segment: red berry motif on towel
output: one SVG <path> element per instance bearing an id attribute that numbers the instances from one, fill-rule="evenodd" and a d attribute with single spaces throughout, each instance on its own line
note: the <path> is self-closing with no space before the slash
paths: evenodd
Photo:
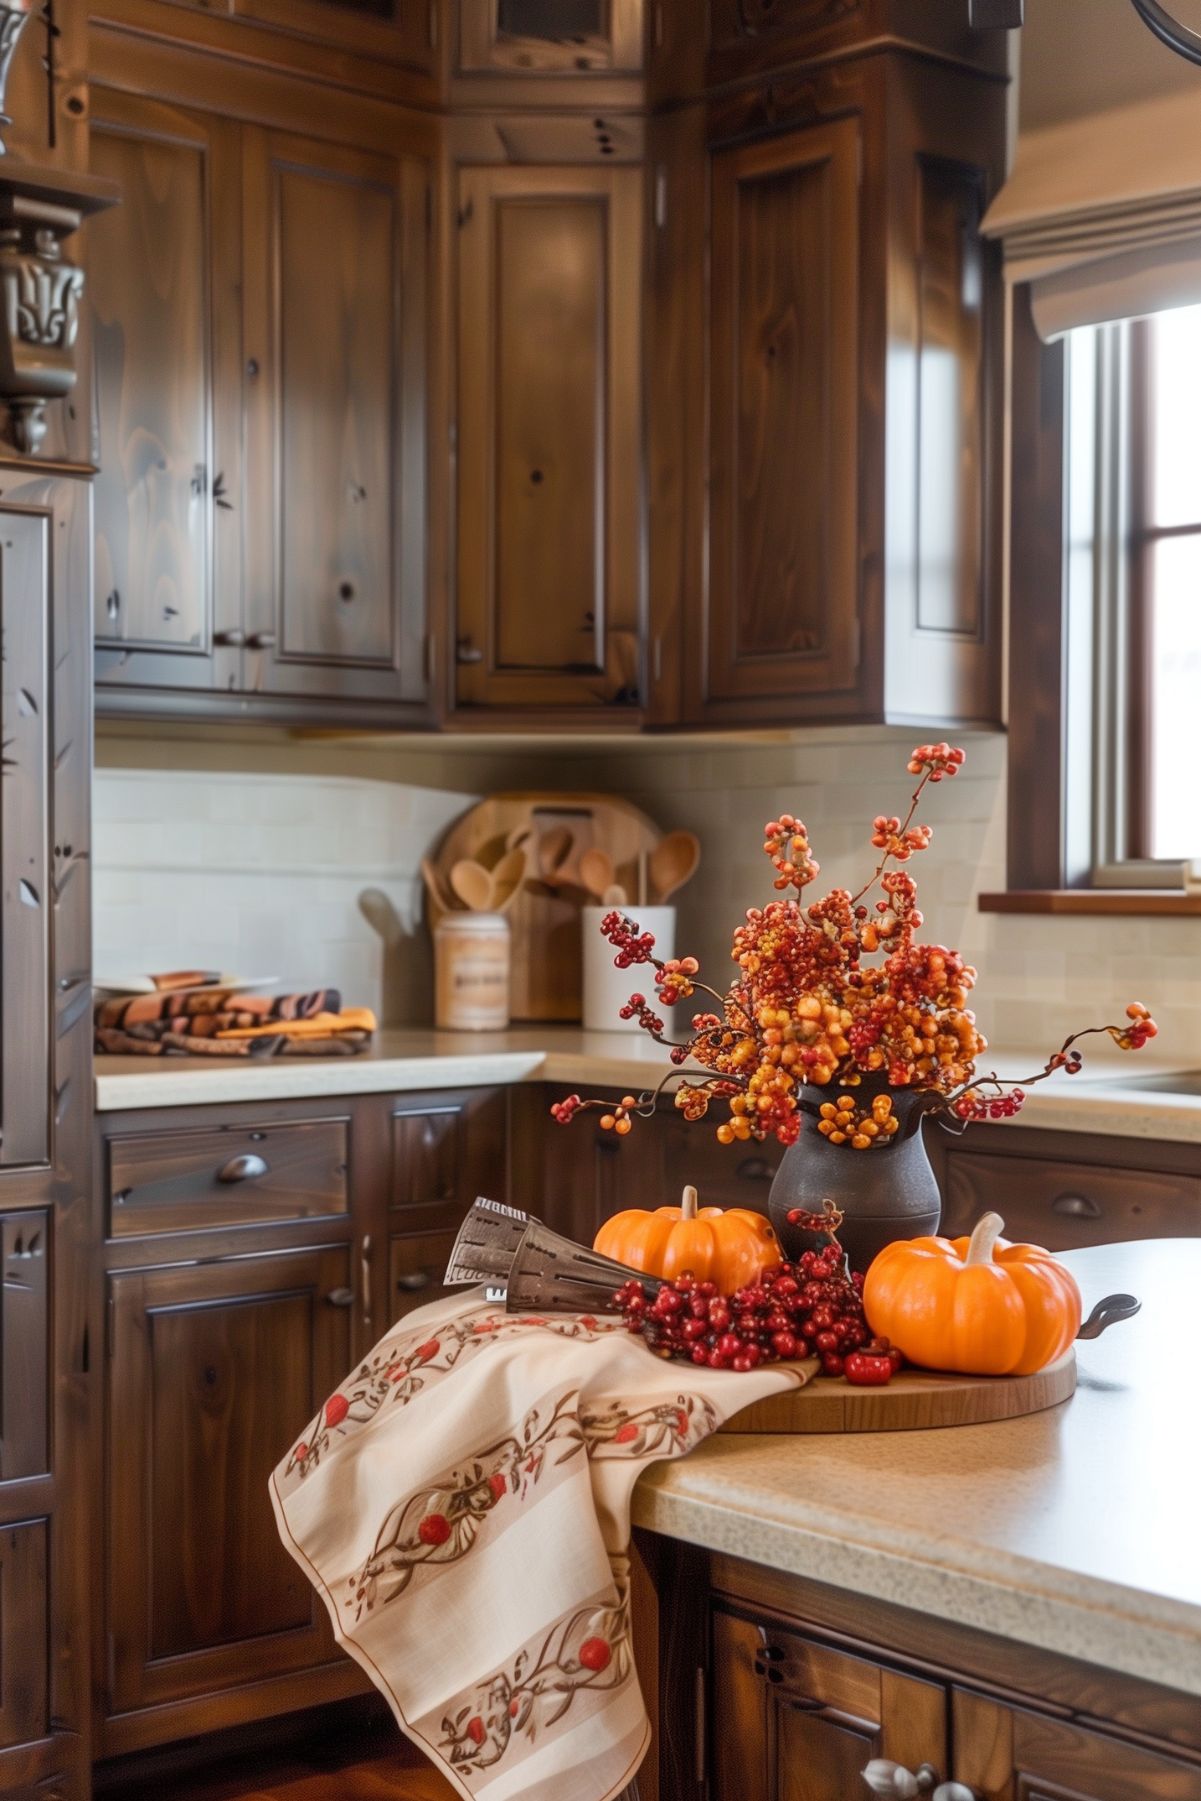
<path id="1" fill-rule="evenodd" d="M 505 1475 L 499 1471 L 491 1475 L 489 1479 L 489 1487 L 494 1498 L 497 1502 L 507 1493 L 507 1480 Z"/>
<path id="2" fill-rule="evenodd" d="M 437 1547 L 445 1544 L 451 1535 L 451 1526 L 445 1515 L 438 1513 L 426 1516 L 420 1523 L 418 1530 L 418 1536 L 422 1543 L 428 1546 Z"/>
<path id="3" fill-rule="evenodd" d="M 474 1716 L 468 1722 L 466 1728 L 467 1734 L 476 1745 L 482 1745 L 487 1734 L 481 1716 Z"/>
<path id="4" fill-rule="evenodd" d="M 296 1448 L 294 1456 L 297 1462 L 302 1462 L 307 1458 L 309 1451 L 309 1447 L 307 1443 L 302 1441 Z"/>
<path id="5" fill-rule="evenodd" d="M 613 1438 L 613 1442 L 617 1444 L 629 1444 L 639 1436 L 639 1426 L 632 1421 L 628 1421 L 618 1429 Z"/>
<path id="6" fill-rule="evenodd" d="M 432 1359 L 439 1352 L 440 1344 L 437 1338 L 426 1342 L 417 1348 L 416 1355 L 423 1363 Z"/>
<path id="7" fill-rule="evenodd" d="M 585 1668 L 595 1673 L 605 1671 L 612 1659 L 612 1649 L 608 1641 L 599 1637 L 594 1637 L 587 1640 L 581 1645 L 578 1656 L 580 1664 Z"/>
<path id="8" fill-rule="evenodd" d="M 340 1394 L 335 1394 L 328 1399 L 325 1408 L 325 1421 L 328 1428 L 334 1428 L 341 1424 L 349 1412 L 349 1404 L 344 1396 Z"/>

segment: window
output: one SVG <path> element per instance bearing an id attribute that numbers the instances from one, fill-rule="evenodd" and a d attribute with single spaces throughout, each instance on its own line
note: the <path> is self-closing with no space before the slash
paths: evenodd
<path id="1" fill-rule="evenodd" d="M 1134 887 L 1180 887 L 1182 862 L 1201 859 L 1201 787 L 1195 769 L 1197 732 L 1201 719 L 1201 305 L 1142 320 L 1072 332 L 1066 348 L 1065 616 L 1064 699 L 1064 853 L 1067 884 Z"/>

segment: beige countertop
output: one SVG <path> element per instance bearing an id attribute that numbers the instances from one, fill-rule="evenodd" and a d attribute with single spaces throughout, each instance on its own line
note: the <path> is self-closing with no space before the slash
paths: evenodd
<path id="1" fill-rule="evenodd" d="M 571 1090 L 652 1087 L 669 1067 L 663 1050 L 641 1032 L 590 1033 L 579 1027 L 527 1025 L 487 1034 L 445 1033 L 428 1028 L 388 1029 L 379 1033 L 370 1051 L 356 1058 L 219 1061 L 199 1058 L 97 1057 L 95 1079 L 96 1108 L 101 1111 L 323 1097 L 543 1081 Z M 1084 1071 L 1072 1079 L 1062 1074 L 1031 1092 L 1020 1121 L 1031 1126 L 1201 1144 L 1201 1097 L 1143 1090 L 1124 1079 L 1201 1065 L 1201 1048 L 1174 1065 L 1142 1054 L 1087 1054 Z M 1023 1079 L 1042 1063 L 1042 1054 L 994 1054 L 987 1063 L 1006 1079 Z"/>
<path id="2" fill-rule="evenodd" d="M 1086 1312 L 1103 1294 L 1126 1289 L 1144 1300 L 1141 1315 L 1078 1347 L 1079 1387 L 1072 1400 L 1042 1414 L 988 1425 L 881 1434 L 780 1437 L 717 1436 L 679 1463 L 659 1464 L 640 1480 L 634 1496 L 634 1523 L 693 1543 L 1201 1696 L 1201 1533 L 1197 1530 L 1201 1443 L 1191 1341 L 1201 1274 L 1201 1240 L 1161 1240 L 1094 1248 L 1064 1255 L 1083 1289 Z"/>

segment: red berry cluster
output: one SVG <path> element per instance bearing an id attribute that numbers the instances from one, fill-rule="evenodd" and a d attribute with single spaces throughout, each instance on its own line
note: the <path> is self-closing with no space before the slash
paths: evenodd
<path id="1" fill-rule="evenodd" d="M 551 1105 L 550 1110 L 552 1117 L 560 1124 L 569 1124 L 576 1113 L 586 1104 L 578 1094 L 572 1094 Z"/>
<path id="2" fill-rule="evenodd" d="M 945 740 L 936 744 L 924 745 L 916 747 L 907 766 L 908 773 L 915 775 L 928 775 L 931 781 L 937 783 L 945 776 L 954 776 L 965 761 L 965 752 L 961 749 L 951 747 Z"/>
<path id="3" fill-rule="evenodd" d="M 1126 1014 L 1131 1023 L 1123 1032 L 1110 1031 L 1115 1041 L 1122 1049 L 1142 1049 L 1148 1040 L 1157 1036 L 1158 1028 L 1145 1005 L 1140 1002 L 1133 1002 L 1126 1009 Z"/>
<path id="4" fill-rule="evenodd" d="M 900 817 L 879 815 L 874 819 L 871 843 L 898 861 L 907 861 L 913 852 L 928 849 L 932 839 L 932 828 L 923 824 L 910 826 L 903 829 Z"/>
<path id="5" fill-rule="evenodd" d="M 954 1103 L 953 1110 L 957 1117 L 966 1121 L 1000 1120 L 1015 1117 L 1024 1104 L 1025 1094 L 1023 1089 L 1017 1088 L 1011 1091 L 999 1093 L 990 1097 L 983 1096 L 976 1091 L 970 1091 L 963 1095 Z M 1070 1072 L 1079 1066 L 1078 1061 L 1074 1066 L 1070 1063 L 1066 1065 Z"/>
<path id="6" fill-rule="evenodd" d="M 640 1026 L 653 1034 L 662 1034 L 665 1022 L 654 1011 L 641 993 L 635 993 L 630 996 L 628 1003 L 619 1009 L 619 1017 L 625 1020 L 637 1016 Z M 616 960 L 620 964 L 620 958 Z"/>
<path id="7" fill-rule="evenodd" d="M 634 921 L 621 912 L 615 910 L 606 914 L 601 922 L 601 932 L 618 953 L 614 959 L 615 967 L 622 968 L 653 961 L 655 937 L 649 932 L 639 932 Z"/>
<path id="8" fill-rule="evenodd" d="M 842 1250 L 833 1242 L 820 1251 L 805 1251 L 797 1262 L 776 1265 L 729 1297 L 720 1295 L 715 1284 L 686 1273 L 663 1285 L 653 1300 L 648 1300 L 642 1282 L 632 1278 L 613 1297 L 631 1332 L 642 1335 L 649 1347 L 662 1357 L 679 1357 L 710 1368 L 746 1372 L 766 1363 L 819 1356 L 823 1375 L 843 1376 L 860 1385 L 878 1385 L 890 1379 L 902 1360 L 885 1339 L 874 1338 L 863 1314 L 861 1274 L 847 1275 Z"/>
<path id="9" fill-rule="evenodd" d="M 659 1000 L 666 1006 L 673 1006 L 678 1000 L 691 998 L 695 991 L 692 979 L 699 973 L 699 964 L 696 958 L 690 956 L 682 959 L 669 959 L 656 969 L 654 980 L 659 991 Z"/>
<path id="10" fill-rule="evenodd" d="M 764 850 L 771 860 L 778 873 L 773 885 L 778 890 L 795 887 L 798 893 L 820 873 L 820 866 L 812 855 L 806 828 L 802 820 L 786 813 L 766 824 Z"/>

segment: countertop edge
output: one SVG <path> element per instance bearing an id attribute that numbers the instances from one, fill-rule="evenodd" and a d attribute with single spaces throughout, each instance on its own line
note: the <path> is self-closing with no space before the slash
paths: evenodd
<path id="1" fill-rule="evenodd" d="M 829 1530 L 818 1523 L 788 1522 L 762 1514 L 750 1520 L 745 1509 L 686 1494 L 687 1472 L 683 1467 L 663 1466 L 635 1487 L 632 1505 L 633 1525 L 757 1565 L 826 1583 L 847 1593 L 884 1602 L 1201 1698 L 1201 1638 L 1195 1611 L 1178 1602 L 1170 1608 L 1181 1616 L 1176 1623 L 1147 1620 L 1139 1592 L 1076 1577 L 1076 1596 L 1039 1585 L 1039 1566 L 1009 1564 L 994 1580 L 902 1547 L 890 1549 Z M 1098 1663 L 1096 1648 L 1099 1615 L 1107 1627 L 1104 1663 Z"/>

